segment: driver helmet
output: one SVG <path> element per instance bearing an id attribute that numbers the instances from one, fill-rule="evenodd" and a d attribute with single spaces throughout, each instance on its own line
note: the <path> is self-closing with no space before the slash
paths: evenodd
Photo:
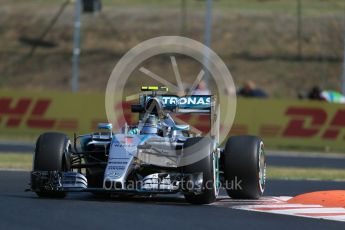
<path id="1" fill-rule="evenodd" d="M 157 134 L 158 132 L 158 124 L 157 119 L 155 115 L 149 115 L 149 116 L 145 121 L 141 121 L 141 132 L 139 133 L 144 134 Z"/>

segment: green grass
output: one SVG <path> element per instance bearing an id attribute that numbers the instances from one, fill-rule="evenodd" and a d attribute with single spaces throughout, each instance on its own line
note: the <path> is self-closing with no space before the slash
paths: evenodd
<path id="1" fill-rule="evenodd" d="M 272 166 L 274 167 L 268 167 L 267 171 L 267 175 L 268 179 L 288 179 L 309 180 L 345 180 L 345 170 L 337 169 L 315 168 L 308 168 L 286 167 L 276 167 Z"/>
<path id="2" fill-rule="evenodd" d="M 4 169 L 23 170 L 30 171 L 32 168 L 32 154 L 24 153 L 0 153 L 0 169 Z"/>
<path id="3" fill-rule="evenodd" d="M 297 0 L 216 0 L 214 3 L 214 8 L 216 9 L 246 12 L 276 12 L 296 14 Z M 171 8 L 179 9 L 181 6 L 181 0 L 101 0 L 105 9 L 107 6 L 123 8 L 121 7 L 140 7 L 149 8 L 156 7 L 173 9 Z M 313 14 L 343 12 L 345 6 L 345 2 L 342 0 L 301 0 L 304 13 Z M 50 5 L 60 5 L 64 0 L 23 0 L 15 0 L 17 5 L 33 4 L 49 6 Z M 187 6 L 190 10 L 203 9 L 205 5 L 205 0 L 187 0 Z"/>

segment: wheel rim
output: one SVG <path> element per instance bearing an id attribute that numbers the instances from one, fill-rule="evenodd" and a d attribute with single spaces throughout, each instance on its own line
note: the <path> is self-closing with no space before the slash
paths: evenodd
<path id="1" fill-rule="evenodd" d="M 259 183 L 260 191 L 263 192 L 265 188 L 266 174 L 266 162 L 264 150 L 264 146 L 263 142 L 260 143 L 259 154 Z"/>

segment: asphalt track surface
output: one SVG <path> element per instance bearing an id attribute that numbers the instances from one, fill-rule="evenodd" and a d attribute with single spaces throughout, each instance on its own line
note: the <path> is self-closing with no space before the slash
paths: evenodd
<path id="1" fill-rule="evenodd" d="M 314 230 L 321 229 L 345 229 L 345 225 L 341 222 L 305 218 L 253 212 L 233 209 L 229 207 L 219 207 L 208 205 L 197 206 L 188 204 L 181 198 L 177 196 L 162 196 L 150 198 L 122 199 L 117 198 L 105 199 L 96 198 L 88 193 L 75 193 L 62 200 L 56 199 L 38 199 L 34 193 L 24 191 L 27 187 L 29 176 L 29 172 L 0 171 L 0 229 L 47 229 L 51 230 L 70 229 L 176 229 L 261 229 L 269 230 L 300 229 L 306 230 L 310 229 Z M 266 196 L 275 196 L 284 195 L 291 196 L 309 191 L 333 189 L 342 189 L 345 184 L 340 182 L 298 181 L 282 181 L 274 180 L 267 183 Z"/>
<path id="2" fill-rule="evenodd" d="M 22 153 L 31 153 L 34 151 L 35 147 L 33 143 L 28 143 L 14 142 L 2 141 L 4 142 L 0 142 L 0 152 L 5 152 Z"/>
<path id="3" fill-rule="evenodd" d="M 276 154 L 272 153 L 267 155 L 267 164 L 271 166 L 293 167 L 316 168 L 314 167 L 321 168 L 328 168 L 345 169 L 345 153 L 343 157 L 330 155 L 330 154 L 323 156 L 318 155 L 318 156 L 313 155 L 309 156 L 305 155 L 301 156 L 297 156 L 292 154 L 287 153 L 281 154 Z M 5 142 L 0 142 L 0 155 L 2 151 L 3 152 L 28 153 L 34 153 L 34 144 L 27 143 L 23 143 L 11 142 L 13 143 Z"/>
<path id="4" fill-rule="evenodd" d="M 290 167 L 316 168 L 324 168 L 341 169 L 345 169 L 345 154 L 344 157 L 324 156 L 303 156 L 281 155 L 268 155 L 267 158 L 267 164 L 271 166 Z"/>

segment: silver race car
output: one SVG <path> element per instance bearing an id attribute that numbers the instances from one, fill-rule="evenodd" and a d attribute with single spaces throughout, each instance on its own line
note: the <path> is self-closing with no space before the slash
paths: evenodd
<path id="1" fill-rule="evenodd" d="M 95 194 L 128 195 L 142 195 L 182 193 L 188 202 L 195 204 L 205 204 L 214 202 L 217 198 L 220 187 L 224 187 L 231 198 L 256 199 L 264 193 L 266 166 L 262 139 L 254 136 L 237 136 L 231 137 L 226 141 L 224 149 L 220 147 L 219 138 L 219 117 L 217 100 L 212 96 L 188 96 L 180 97 L 168 94 L 163 87 L 142 87 L 142 92 L 139 97 L 139 103 L 132 106 L 131 111 L 139 115 L 139 122 L 135 125 L 126 125 L 118 132 L 113 132 L 111 123 L 99 123 L 99 132 L 74 137 L 72 141 L 64 134 L 55 132 L 47 132 L 39 136 L 36 145 L 31 176 L 30 190 L 34 192 L 40 197 L 64 198 L 68 192 L 90 192 Z M 200 132 L 186 124 L 178 124 L 175 114 L 198 113 L 209 117 L 211 128 L 209 134 L 202 136 Z"/>

